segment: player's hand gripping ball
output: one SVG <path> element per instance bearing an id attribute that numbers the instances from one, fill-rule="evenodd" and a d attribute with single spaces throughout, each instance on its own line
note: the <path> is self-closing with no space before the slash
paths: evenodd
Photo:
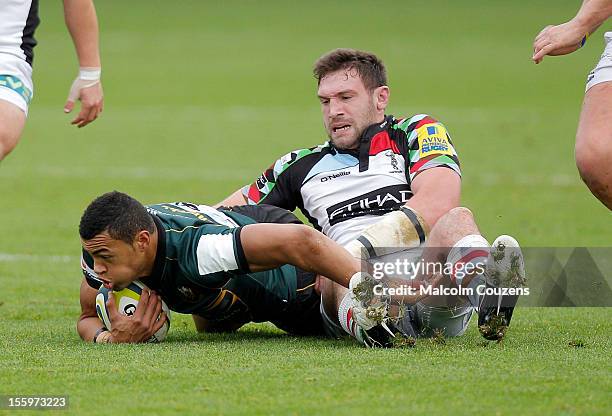
<path id="1" fill-rule="evenodd" d="M 118 291 L 112 291 L 102 286 L 99 290 L 96 299 L 96 313 L 107 329 L 111 330 L 112 326 L 106 304 L 108 300 L 109 293 L 112 293 L 119 313 L 128 316 L 132 316 L 135 312 L 141 296 L 142 290 L 148 288 L 143 283 L 137 280 L 130 284 L 128 287 Z M 165 323 L 147 342 L 160 342 L 164 340 L 168 332 L 170 325 L 170 311 L 166 303 L 162 299 L 162 311 L 166 313 L 167 319 Z"/>

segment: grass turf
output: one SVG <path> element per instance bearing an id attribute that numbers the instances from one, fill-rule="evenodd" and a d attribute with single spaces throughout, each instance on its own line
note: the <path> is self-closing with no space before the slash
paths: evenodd
<path id="1" fill-rule="evenodd" d="M 179 5 L 158 1 L 105 1 L 97 4 L 101 27 L 106 107 L 101 119 L 81 131 L 70 127 L 61 109 L 76 66 L 59 5 L 44 1 L 35 66 L 35 97 L 23 139 L 16 151 L 0 165 L 0 394 L 69 394 L 71 413 L 104 414 L 112 413 L 311 414 L 469 414 L 609 414 L 611 327 L 611 309 L 518 309 L 508 337 L 502 344 L 483 344 L 473 322 L 466 336 L 437 345 L 423 340 L 412 350 L 369 351 L 349 342 L 288 337 L 266 325 L 252 325 L 231 336 L 196 335 L 189 318 L 176 315 L 168 341 L 160 345 L 100 346 L 82 344 L 75 333 L 79 282 L 77 221 L 83 209 L 94 196 L 111 189 L 121 189 L 148 203 L 177 200 L 214 203 L 256 176 L 275 159 L 289 150 L 325 141 L 310 68 L 317 56 L 339 45 L 372 50 L 386 61 L 392 93 L 389 112 L 400 116 L 426 112 L 445 122 L 459 151 L 463 173 L 463 203 L 472 209 L 485 236 L 511 232 L 525 246 L 610 246 L 612 231 L 609 212 L 594 199 L 578 179 L 573 160 L 573 142 L 585 77 L 601 52 L 603 26 L 580 53 L 534 65 L 529 61 L 533 36 L 547 23 L 567 20 L 578 6 L 576 2 L 399 2 L 326 2 L 302 4 L 227 1 L 219 4 L 183 0 Z"/>

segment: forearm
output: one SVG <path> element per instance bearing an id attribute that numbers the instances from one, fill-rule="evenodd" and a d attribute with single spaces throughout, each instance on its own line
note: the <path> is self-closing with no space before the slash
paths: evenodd
<path id="1" fill-rule="evenodd" d="M 97 68 L 101 67 L 99 48 L 98 22 L 94 5 L 92 0 L 64 0 L 64 13 L 66 25 L 69 31 L 74 43 L 80 67 L 93 67 Z"/>
<path id="2" fill-rule="evenodd" d="M 582 5 L 576 16 L 572 19 L 582 28 L 585 33 L 592 33 L 608 18 L 612 15 L 612 0 L 584 0 Z"/>
<path id="3" fill-rule="evenodd" d="M 99 329 L 103 327 L 101 321 L 96 317 L 83 317 L 81 316 L 77 323 L 77 331 L 79 335 L 84 341 L 88 342 L 92 342 L 95 335 Z"/>
<path id="4" fill-rule="evenodd" d="M 337 283 L 347 287 L 350 279 L 353 275 L 361 270 L 361 262 L 355 258 L 347 251 L 342 247 L 324 235 L 309 227 L 303 226 L 305 230 L 296 243 L 295 250 L 290 250 L 288 254 L 290 258 L 290 262 L 301 269 L 325 276 Z"/>
<path id="5" fill-rule="evenodd" d="M 242 246 L 247 261 L 251 270 L 255 272 L 272 269 L 288 263 L 301 269 L 323 275 L 336 282 L 346 287 L 352 275 L 360 271 L 361 266 L 360 261 L 351 256 L 345 249 L 321 233 L 305 225 L 265 223 L 267 224 L 251 224 L 243 227 L 240 236 Z"/>
<path id="6" fill-rule="evenodd" d="M 242 192 L 242 189 L 238 189 L 238 190 L 217 204 L 214 205 L 214 208 L 217 208 L 221 206 L 226 207 L 230 207 L 242 205 L 246 205 L 247 201 Z"/>

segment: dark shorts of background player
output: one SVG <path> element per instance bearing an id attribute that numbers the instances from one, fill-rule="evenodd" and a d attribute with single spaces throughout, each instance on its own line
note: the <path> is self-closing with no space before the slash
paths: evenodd
<path id="1" fill-rule="evenodd" d="M 325 336 L 326 333 L 320 311 L 321 296 L 315 291 L 316 274 L 296 268 L 297 274 L 297 293 L 295 301 L 291 303 L 279 318 L 269 321 L 279 328 L 293 335 L 310 336 Z M 303 224 L 293 213 L 284 209 L 270 205 L 260 204 L 262 205 L 253 205 L 237 206 L 229 208 L 220 206 L 219 210 L 229 210 L 251 218 L 260 223 Z"/>

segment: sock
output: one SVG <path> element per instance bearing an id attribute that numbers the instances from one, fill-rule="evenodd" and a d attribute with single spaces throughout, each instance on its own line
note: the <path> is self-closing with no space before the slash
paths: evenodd
<path id="1" fill-rule="evenodd" d="M 357 325 L 356 321 L 352 318 L 352 308 L 354 301 L 351 296 L 351 292 L 347 292 L 344 297 L 340 303 L 338 310 L 338 319 L 341 326 L 345 332 L 354 337 L 356 337 L 357 329 Z"/>
<path id="2" fill-rule="evenodd" d="M 490 245 L 485 238 L 480 235 L 472 234 L 464 237 L 457 242 L 451 249 L 447 257 L 447 263 L 452 265 L 452 269 L 451 279 L 457 286 L 461 286 L 463 279 L 466 275 L 479 274 L 484 271 L 484 267 L 490 254 Z M 471 273 L 466 273 L 467 270 Z"/>

